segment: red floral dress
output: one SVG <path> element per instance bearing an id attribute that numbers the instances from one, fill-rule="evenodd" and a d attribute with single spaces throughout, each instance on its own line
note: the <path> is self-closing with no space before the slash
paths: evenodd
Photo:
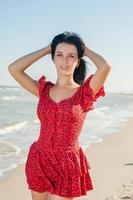
<path id="1" fill-rule="evenodd" d="M 90 87 L 89 83 L 93 75 L 92 73 L 77 90 L 74 95 L 66 99 L 62 100 L 57 103 L 50 98 L 49 93 L 50 88 L 55 84 L 50 81 L 47 81 L 44 75 L 38 80 L 39 88 L 39 99 L 37 107 L 37 114 L 40 121 L 40 131 L 38 139 L 31 144 L 28 154 L 28 156 L 25 167 L 25 172 L 29 189 L 39 192 L 48 192 L 60 196 L 70 198 L 75 197 L 79 197 L 83 195 L 87 195 L 86 192 L 93 189 L 91 178 L 89 173 L 90 165 L 82 148 L 79 144 L 78 138 L 80 134 L 87 112 L 94 109 L 93 102 L 95 102 L 99 96 L 105 96 L 104 87 L 103 85 L 94 97 L 93 92 Z"/>

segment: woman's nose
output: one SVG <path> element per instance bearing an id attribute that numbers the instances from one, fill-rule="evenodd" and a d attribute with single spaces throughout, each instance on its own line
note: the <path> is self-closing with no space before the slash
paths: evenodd
<path id="1" fill-rule="evenodd" d="M 68 58 L 67 57 L 63 57 L 63 63 L 66 64 L 68 63 Z"/>

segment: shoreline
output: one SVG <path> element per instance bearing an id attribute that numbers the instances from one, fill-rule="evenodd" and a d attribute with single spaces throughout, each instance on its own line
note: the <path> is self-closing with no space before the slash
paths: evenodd
<path id="1" fill-rule="evenodd" d="M 90 199 L 101 200 L 112 199 L 113 199 L 112 195 L 117 196 L 118 193 L 123 184 L 128 185 L 128 183 L 131 183 L 133 189 L 133 180 L 132 176 L 133 170 L 133 160 L 132 156 L 133 148 L 133 117 L 131 117 L 125 122 L 121 123 L 120 130 L 115 133 L 103 136 L 103 141 L 99 143 L 90 143 L 89 146 L 85 149 L 85 153 L 89 162 L 91 167 L 90 172 L 91 177 L 94 188 L 92 191 L 88 192 L 86 196 L 79 197 L 73 199 L 77 200 L 81 199 L 82 200 L 86 200 Z M 30 191 L 27 187 L 24 171 L 24 164 L 20 164 L 17 168 L 13 169 L 9 176 L 4 179 L 0 181 L 0 190 L 1 198 L 5 200 L 13 199 L 14 200 L 18 200 L 24 199 L 31 200 L 31 196 Z"/>

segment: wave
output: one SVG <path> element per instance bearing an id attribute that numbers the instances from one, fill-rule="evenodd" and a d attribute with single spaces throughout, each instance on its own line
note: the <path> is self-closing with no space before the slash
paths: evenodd
<path id="1" fill-rule="evenodd" d="M 8 90 L 19 91 L 23 89 L 20 87 L 16 87 L 4 86 L 0 86 L 0 90 Z"/>
<path id="2" fill-rule="evenodd" d="M 97 115 L 98 115 L 102 117 L 105 117 L 106 115 L 103 111 L 109 110 L 109 107 L 107 106 L 103 107 L 96 108 L 93 112 Z"/>
<path id="3" fill-rule="evenodd" d="M 85 144 L 81 144 L 82 147 L 85 152 L 88 148 L 89 148 L 92 143 L 99 143 L 103 142 L 103 138 L 95 135 L 90 135 L 89 139 L 88 140 Z"/>
<path id="4" fill-rule="evenodd" d="M 5 141 L 0 140 L 0 157 L 9 157 L 13 155 L 18 154 L 20 152 L 20 148 L 13 144 Z"/>
<path id="5" fill-rule="evenodd" d="M 0 176 L 2 177 L 5 172 L 10 171 L 18 166 L 17 164 L 12 164 L 11 167 L 7 167 L 7 168 L 0 170 Z"/>
<path id="6" fill-rule="evenodd" d="M 15 130 L 15 131 L 20 129 L 24 127 L 27 123 L 25 120 L 24 122 L 22 122 L 15 124 L 11 126 L 3 127 L 5 128 L 0 129 L 0 135 L 5 134 L 11 132 Z"/>
<path id="7" fill-rule="evenodd" d="M 40 123 L 39 119 L 37 118 L 33 120 L 33 124 L 34 122 L 36 124 L 37 122 L 37 124 Z"/>
<path id="8" fill-rule="evenodd" d="M 19 97 L 15 96 L 2 96 L 1 99 L 4 100 L 8 100 L 6 101 L 17 99 Z"/>
<path id="9" fill-rule="evenodd" d="M 99 143 L 103 141 L 102 137 L 101 137 L 94 135 L 90 135 L 88 143 L 90 144 L 91 143 Z"/>
<path id="10" fill-rule="evenodd" d="M 99 111 L 104 110 L 109 110 L 109 107 L 107 106 L 104 107 L 100 107 L 95 110 L 101 110 Z"/>

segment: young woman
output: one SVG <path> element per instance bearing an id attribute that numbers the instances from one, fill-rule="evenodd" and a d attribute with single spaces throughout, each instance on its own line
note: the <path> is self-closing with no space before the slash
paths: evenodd
<path id="1" fill-rule="evenodd" d="M 40 120 L 40 131 L 38 139 L 30 146 L 27 161 L 25 167 L 25 172 L 29 189 L 31 190 L 32 200 L 71 200 L 75 197 L 79 197 L 87 194 L 87 192 L 93 189 L 91 178 L 89 173 L 90 165 L 82 148 L 79 144 L 78 138 L 80 134 L 87 112 L 94 109 L 93 104 L 100 96 L 104 96 L 105 94 L 103 85 L 110 71 L 110 66 L 102 57 L 88 48 L 78 34 L 71 32 L 64 32 L 54 37 L 50 45 L 37 51 L 22 57 L 9 65 L 9 71 L 15 80 L 24 88 L 34 95 L 38 97 L 37 113 Z M 56 83 L 46 80 L 46 76 L 42 75 L 37 81 L 33 79 L 24 71 L 33 63 L 47 54 L 51 54 L 52 59 L 55 65 L 57 73 L 57 78 Z M 87 56 L 95 65 L 97 69 L 95 73 L 90 75 L 86 80 L 84 80 L 86 76 L 86 63 L 83 57 Z"/>

